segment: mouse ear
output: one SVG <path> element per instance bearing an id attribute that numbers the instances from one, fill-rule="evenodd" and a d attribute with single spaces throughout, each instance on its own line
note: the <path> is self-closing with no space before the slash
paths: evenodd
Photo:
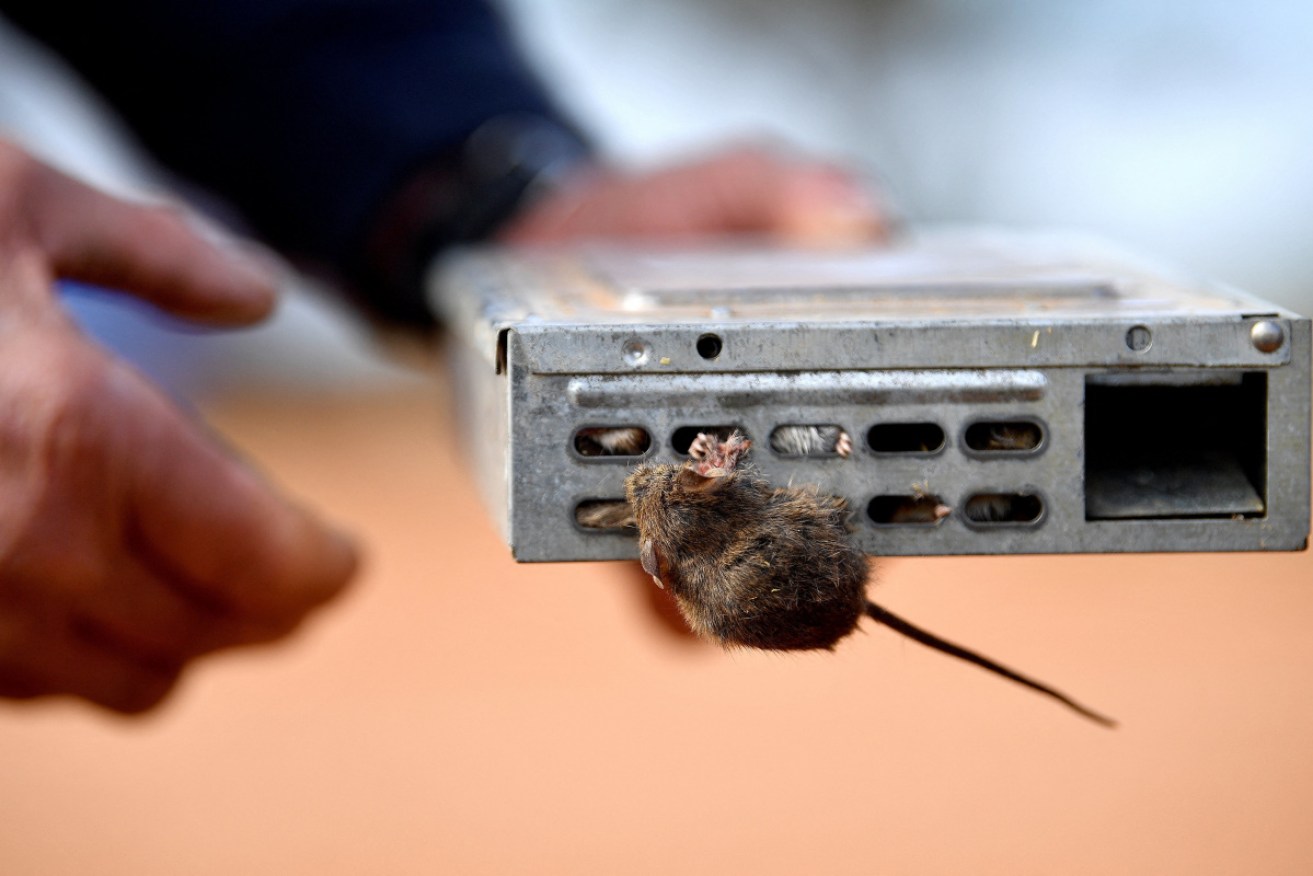
<path id="1" fill-rule="evenodd" d="M 640 562 L 644 571 L 655 579 L 660 585 L 659 574 L 659 564 L 654 543 L 651 539 L 642 539 L 640 543 Z"/>
<path id="2" fill-rule="evenodd" d="M 644 571 L 650 575 L 657 586 L 663 589 L 667 589 L 666 581 L 671 575 L 670 568 L 656 548 L 654 542 L 650 539 L 642 539 L 640 543 L 640 562 Z"/>

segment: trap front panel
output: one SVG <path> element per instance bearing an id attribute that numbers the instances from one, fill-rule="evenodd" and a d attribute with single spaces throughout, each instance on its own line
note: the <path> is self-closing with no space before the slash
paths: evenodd
<path id="1" fill-rule="evenodd" d="M 633 466 L 650 460 L 681 464 L 696 433 L 741 430 L 754 441 L 749 461 L 777 484 L 807 485 L 848 499 L 856 542 L 872 555 L 970 554 L 1301 549 L 1309 526 L 1309 321 L 1237 291 L 1185 281 L 1106 249 L 1062 238 L 942 232 L 871 252 L 836 254 L 749 248 L 651 253 L 616 250 L 521 253 L 475 250 L 447 263 L 433 281 L 434 299 L 447 316 L 475 465 L 513 556 L 522 561 L 628 559 L 638 556 L 634 533 L 623 526 L 624 479 Z M 839 432 L 852 447 L 846 456 L 834 451 Z"/>

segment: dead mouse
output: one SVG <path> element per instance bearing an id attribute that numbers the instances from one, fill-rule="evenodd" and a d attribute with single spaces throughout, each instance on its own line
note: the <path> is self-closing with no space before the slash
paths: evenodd
<path id="1" fill-rule="evenodd" d="M 867 616 L 925 645 L 960 658 L 1054 698 L 1088 718 L 1106 726 L 1116 726 L 1112 720 L 1077 703 L 1059 691 L 910 624 L 866 599 L 867 559 L 849 540 L 846 500 L 811 490 L 774 487 L 741 459 L 752 443 L 737 431 L 724 440 L 701 433 L 690 447 L 690 460 L 682 465 L 648 463 L 635 469 L 626 480 L 626 492 L 638 528 L 642 566 L 659 584 L 670 590 L 693 631 L 724 644 L 775 650 L 831 649 Z"/>

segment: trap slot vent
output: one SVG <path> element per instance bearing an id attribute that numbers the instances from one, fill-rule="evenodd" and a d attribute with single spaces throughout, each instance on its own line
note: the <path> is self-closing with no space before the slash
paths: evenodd
<path id="1" fill-rule="evenodd" d="M 714 436 L 718 441 L 725 441 L 736 429 L 743 435 L 750 438 L 746 430 L 740 426 L 728 425 L 692 425 L 678 428 L 672 433 L 670 443 L 674 452 L 680 455 L 688 455 L 689 449 L 699 433 L 703 433 Z"/>
<path id="2" fill-rule="evenodd" d="M 972 525 L 985 527 L 1000 525 L 1035 525 L 1041 521 L 1044 511 L 1044 502 L 1038 494 L 1030 492 L 981 492 L 969 496 L 963 505 L 963 517 Z"/>
<path id="3" fill-rule="evenodd" d="M 586 458 L 605 457 L 637 457 L 647 452 L 652 446 L 651 434 L 645 429 L 638 426 L 581 427 L 574 433 L 571 444 L 576 453 Z"/>
<path id="4" fill-rule="evenodd" d="M 941 426 L 933 422 L 891 422 L 877 424 L 871 427 L 867 434 L 868 445 L 873 452 L 887 454 L 911 454 L 932 455 L 942 450 L 945 445 L 945 432 Z"/>
<path id="5" fill-rule="evenodd" d="M 978 421 L 969 425 L 963 434 L 963 442 L 968 453 L 981 456 L 1016 455 L 1033 454 L 1042 449 L 1045 435 L 1041 423 L 1028 419 Z"/>
<path id="6" fill-rule="evenodd" d="M 837 424 L 781 424 L 771 432 L 769 443 L 772 450 L 780 456 L 788 458 L 803 458 L 848 457 L 851 452 L 851 441 L 845 430 Z"/>
<path id="7" fill-rule="evenodd" d="M 867 505 L 867 515 L 873 524 L 884 526 L 893 525 L 933 526 L 939 523 L 951 512 L 939 496 L 920 494 L 884 494 L 873 497 Z"/>
<path id="8" fill-rule="evenodd" d="M 632 512 L 626 499 L 613 499 L 591 498 L 580 501 L 575 507 L 574 518 L 577 525 L 590 532 L 612 532 L 635 533 L 636 529 Z"/>

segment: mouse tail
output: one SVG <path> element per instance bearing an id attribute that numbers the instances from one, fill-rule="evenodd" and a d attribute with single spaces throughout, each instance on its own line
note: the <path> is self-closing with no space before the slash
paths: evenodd
<path id="1" fill-rule="evenodd" d="M 1108 728 L 1117 727 L 1117 721 L 1082 705 L 1056 689 L 1021 674 L 977 653 L 945 640 L 916 626 L 872 602 L 867 601 L 866 613 L 876 621 L 928 647 L 966 661 L 1057 700 L 1084 717 Z"/>

